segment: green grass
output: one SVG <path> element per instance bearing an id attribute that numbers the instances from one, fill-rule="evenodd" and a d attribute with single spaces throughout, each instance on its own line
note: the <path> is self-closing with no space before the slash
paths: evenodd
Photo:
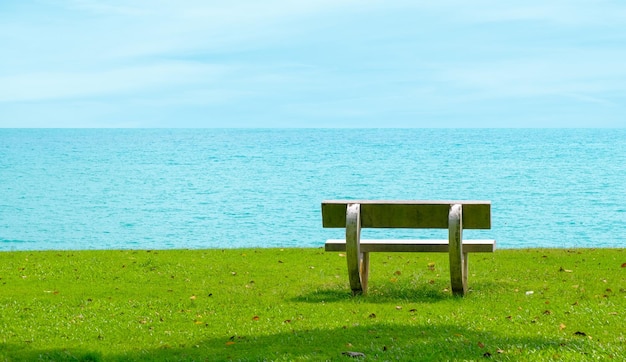
<path id="1" fill-rule="evenodd" d="M 349 351 L 365 353 L 365 360 L 530 360 L 625 360 L 626 349 L 626 253 L 622 249 L 524 250 L 500 250 L 492 254 L 470 255 L 470 292 L 464 299 L 451 296 L 446 254 L 409 253 L 403 254 L 372 253 L 369 295 L 353 298 L 349 292 L 345 256 L 316 249 L 239 249 L 223 250 L 0 252 L 0 360 L 135 361 L 168 360 L 231 361 L 356 360 L 341 353 Z"/>

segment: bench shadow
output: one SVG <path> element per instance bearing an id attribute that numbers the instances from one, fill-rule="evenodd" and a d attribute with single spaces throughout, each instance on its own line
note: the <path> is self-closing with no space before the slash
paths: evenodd
<path id="1" fill-rule="evenodd" d="M 382 285 L 376 288 L 371 288 L 366 295 L 359 295 L 353 296 L 350 290 L 342 288 L 334 288 L 318 289 L 314 291 L 300 295 L 291 299 L 291 301 L 298 302 L 312 303 L 316 304 L 321 303 L 328 303 L 341 302 L 356 298 L 362 298 L 366 300 L 370 303 L 384 303 L 403 302 L 434 303 L 446 300 L 458 298 L 454 296 L 449 292 L 440 291 L 433 288 L 424 287 L 404 288 L 400 286 L 388 285 Z"/>
<path id="2" fill-rule="evenodd" d="M 506 331 L 479 331 L 452 324 L 424 325 L 411 325 L 387 323 L 336 327 L 325 329 L 311 329 L 294 323 L 281 332 L 267 335 L 225 335 L 218 337 L 191 340 L 183 345 L 146 348 L 138 345 L 135 351 L 104 353 L 78 348 L 61 349 L 57 348 L 41 349 L 5 344 L 0 346 L 0 351 L 11 360 L 74 361 L 179 361 L 282 360 L 340 360 L 346 358 L 345 351 L 355 351 L 365 354 L 367 360 L 413 360 L 417 355 L 423 360 L 460 359 L 477 360 L 503 353 L 506 358 L 513 358 L 520 353 L 519 345 L 533 351 L 556 354 L 561 351 L 574 349 L 582 351 L 589 347 L 584 338 L 571 338 L 566 341 L 560 338 L 550 338 L 542 336 L 523 337 L 507 335 Z"/>
<path id="3" fill-rule="evenodd" d="M 367 295 L 359 295 L 353 296 L 347 285 L 339 284 L 316 289 L 299 295 L 290 299 L 290 301 L 316 304 L 321 303 L 332 303 L 343 302 L 357 298 L 361 298 L 369 303 L 404 303 L 408 302 L 415 303 L 436 303 L 451 300 L 457 300 L 461 301 L 465 298 L 469 298 L 475 293 L 494 293 L 501 290 L 512 290 L 513 286 L 506 288 L 511 283 L 480 280 L 482 281 L 474 281 L 469 287 L 466 297 L 458 296 L 453 295 L 449 286 L 425 284 L 415 284 L 383 282 L 378 282 L 370 286 Z"/>

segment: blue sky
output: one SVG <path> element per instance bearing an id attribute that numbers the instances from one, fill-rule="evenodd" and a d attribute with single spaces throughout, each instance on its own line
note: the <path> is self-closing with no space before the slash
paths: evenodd
<path id="1" fill-rule="evenodd" d="M 263 1 L 141 0 L 116 1 L 66 0 L 7 0 L 0 2 L 0 127 L 626 127 L 626 1 L 533 0 L 517 1 L 484 0 L 468 1 L 267 0 Z"/>

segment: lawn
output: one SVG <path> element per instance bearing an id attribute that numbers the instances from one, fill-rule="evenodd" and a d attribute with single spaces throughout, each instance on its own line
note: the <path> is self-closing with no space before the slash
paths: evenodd
<path id="1" fill-rule="evenodd" d="M 447 254 L 415 253 L 372 253 L 368 296 L 352 297 L 348 285 L 345 255 L 314 249 L 277 249 L 64 251 L 0 252 L 0 361 L 42 360 L 59 361 L 241 361 L 458 360 L 532 361 L 545 360 L 626 360 L 626 252 L 622 249 L 539 249 L 499 250 L 492 254 L 470 254 L 469 295 L 455 298 L 450 291 Z"/>

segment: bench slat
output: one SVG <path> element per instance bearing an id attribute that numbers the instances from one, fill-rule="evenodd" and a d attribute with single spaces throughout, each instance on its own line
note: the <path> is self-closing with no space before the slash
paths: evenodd
<path id="1" fill-rule="evenodd" d="M 463 204 L 463 216 L 462 225 L 463 229 L 491 229 L 491 201 L 441 201 L 395 200 L 391 201 L 379 200 L 330 200 L 322 202 L 322 210 L 323 228 L 346 228 L 346 212 L 347 204 L 356 203 L 361 204 L 361 228 L 448 228 L 448 216 L 451 204 Z"/>
<path id="2" fill-rule="evenodd" d="M 383 240 L 375 239 L 362 239 L 360 242 L 360 252 L 449 252 L 448 240 L 395 240 L 387 239 Z M 463 253 L 476 252 L 494 252 L 496 248 L 496 240 L 463 240 Z M 326 241 L 325 250 L 331 252 L 341 252 L 346 251 L 346 244 L 345 239 L 330 239 Z"/>

